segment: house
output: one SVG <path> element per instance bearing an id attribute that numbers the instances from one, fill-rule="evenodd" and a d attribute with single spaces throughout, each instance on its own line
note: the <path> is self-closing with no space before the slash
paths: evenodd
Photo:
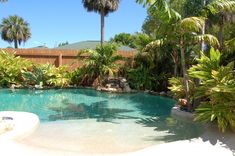
<path id="1" fill-rule="evenodd" d="M 100 42 L 101 41 L 96 41 L 90 40 L 92 41 L 83 41 L 70 44 L 69 44 L 62 46 L 53 48 L 56 49 L 62 49 L 75 50 L 90 49 L 95 49 L 98 44 L 99 46 Z M 124 52 L 136 51 L 135 49 L 125 46 L 120 46 L 118 49 L 118 51 L 126 51 Z"/>

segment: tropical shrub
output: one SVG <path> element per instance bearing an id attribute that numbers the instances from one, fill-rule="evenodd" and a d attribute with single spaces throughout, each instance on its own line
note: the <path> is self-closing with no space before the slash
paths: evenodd
<path id="1" fill-rule="evenodd" d="M 182 99 L 186 97 L 186 91 L 184 86 L 184 82 L 182 77 L 173 77 L 169 79 L 169 84 L 170 86 L 168 87 L 174 95 L 174 98 L 178 99 Z M 189 80 L 189 95 L 190 101 L 193 100 L 194 94 L 196 88 L 195 84 L 193 80 Z"/>
<path id="2" fill-rule="evenodd" d="M 38 66 L 33 65 L 31 70 L 27 71 L 24 71 L 22 74 L 24 81 L 21 83 L 25 86 L 29 85 L 33 85 L 46 84 L 46 80 L 48 79 L 45 74 L 45 70 L 42 70 L 44 69 Z"/>
<path id="3" fill-rule="evenodd" d="M 196 97 L 199 97 L 204 99 L 196 110 L 196 116 L 195 120 L 203 122 L 216 121 L 218 125 L 219 130 L 223 132 L 229 127 L 235 130 L 235 88 L 234 61 L 225 66 L 220 66 L 221 55 L 219 51 L 212 48 L 210 51 L 210 57 L 208 57 L 203 53 L 202 53 L 197 65 L 195 65 L 188 70 L 190 77 L 200 79 L 201 83 L 199 87 L 197 87 L 195 94 Z"/>
<path id="4" fill-rule="evenodd" d="M 64 87 L 69 85 L 70 81 L 70 76 L 66 66 L 55 67 L 54 65 L 48 64 L 50 65 L 46 65 L 46 67 L 48 70 L 46 72 L 46 76 L 50 77 L 49 78 L 47 81 L 47 84 L 50 85 L 58 87 Z"/>
<path id="5" fill-rule="evenodd" d="M 93 74 L 91 70 L 89 71 L 88 72 L 88 68 L 84 67 L 80 68 L 78 68 L 71 72 L 71 83 L 79 86 L 89 86 L 93 85 L 94 81 L 98 78 L 96 77 L 98 75 Z M 101 77 L 97 77 L 99 78 Z"/>
<path id="6" fill-rule="evenodd" d="M 74 70 L 71 72 L 71 82 L 72 84 L 81 85 L 80 82 L 81 84 L 82 75 L 81 68 L 78 68 Z"/>
<path id="7" fill-rule="evenodd" d="M 153 40 L 149 35 L 141 33 L 137 33 L 133 35 L 132 34 L 133 43 L 134 47 L 139 50 L 142 51 L 145 47 L 146 45 L 153 41 Z"/>
<path id="8" fill-rule="evenodd" d="M 105 44 L 103 48 L 102 46 L 97 46 L 95 50 L 87 49 L 80 52 L 79 51 L 78 58 L 85 60 L 84 61 L 84 65 L 81 69 L 76 71 L 77 75 L 74 72 L 73 76 L 79 78 L 80 76 L 83 77 L 81 81 L 86 82 L 93 83 L 95 79 L 99 79 L 99 81 L 105 77 L 108 76 L 113 76 L 117 73 L 119 68 L 119 64 L 116 62 L 123 59 L 122 56 L 117 54 L 117 46 L 114 44 Z"/>
<path id="9" fill-rule="evenodd" d="M 26 71 L 31 68 L 32 64 L 31 62 L 25 59 L 18 57 L 15 56 L 14 53 L 9 53 L 2 50 L 1 49 L 0 56 L 0 86 L 8 86 L 12 84 L 19 84 L 22 80 L 22 73 Z"/>
<path id="10" fill-rule="evenodd" d="M 127 33 L 119 33 L 121 34 L 116 34 L 113 39 L 112 37 L 110 40 L 110 42 L 114 43 L 114 42 L 121 45 L 127 46 L 132 48 L 136 48 L 136 46 L 134 44 L 134 38 L 131 34 Z"/>
<path id="11" fill-rule="evenodd" d="M 66 66 L 62 66 L 58 67 L 58 68 L 53 65 L 49 64 L 44 64 L 42 65 L 34 65 L 30 71 L 27 71 L 23 72 L 23 76 L 24 80 L 23 84 L 26 85 L 45 85 L 59 87 L 64 87 L 69 85 L 70 81 L 70 77 L 69 73 L 66 68 Z"/>
<path id="12" fill-rule="evenodd" d="M 174 64 L 172 60 L 168 58 L 171 55 L 170 50 L 168 52 L 169 47 L 166 46 L 168 45 L 162 45 L 162 41 L 161 40 L 157 40 L 153 42 L 148 43 L 141 51 L 140 50 L 134 58 L 132 62 L 129 66 L 125 66 L 126 69 L 125 76 L 130 84 L 131 87 L 138 90 L 143 90 L 148 89 L 146 90 L 163 91 L 167 91 L 167 89 L 168 81 L 167 83 L 168 78 L 172 76 L 173 72 L 172 68 L 173 68 Z"/>
<path id="13" fill-rule="evenodd" d="M 145 66 L 140 66 L 136 68 L 131 68 L 128 70 L 127 71 L 127 77 L 130 87 L 139 90 L 143 90 L 147 89 L 151 90 L 155 89 L 158 84 L 157 80 L 156 79 L 149 69 L 144 67 Z"/>

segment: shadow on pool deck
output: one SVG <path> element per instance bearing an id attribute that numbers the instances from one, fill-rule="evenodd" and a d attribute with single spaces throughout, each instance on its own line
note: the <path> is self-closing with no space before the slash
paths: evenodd
<path id="1" fill-rule="evenodd" d="M 226 133 L 222 133 L 218 131 L 218 128 L 214 125 L 210 125 L 207 127 L 207 131 L 200 137 L 203 141 L 204 142 L 205 142 L 209 141 L 210 143 L 210 144 L 214 145 L 219 144 L 224 147 L 232 151 L 233 152 L 233 156 L 235 156 L 235 133 L 230 131 L 231 130 L 227 130 Z"/>
<path id="2" fill-rule="evenodd" d="M 161 117 L 157 118 L 148 118 L 142 119 L 137 121 L 137 123 L 141 124 L 145 127 L 153 127 L 156 132 L 163 131 L 167 132 L 170 135 L 166 135 L 161 138 L 158 137 L 158 136 L 151 138 L 151 140 L 158 141 L 171 142 L 175 141 L 184 140 L 195 138 L 201 135 L 204 131 L 204 130 L 203 126 L 193 123 L 189 123 L 180 121 L 175 119 L 171 117 Z"/>

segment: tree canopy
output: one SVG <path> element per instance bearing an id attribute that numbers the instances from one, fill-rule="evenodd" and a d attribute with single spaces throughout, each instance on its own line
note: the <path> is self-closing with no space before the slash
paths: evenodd
<path id="1" fill-rule="evenodd" d="M 23 19 L 23 18 L 16 15 L 12 15 L 14 16 L 10 16 L 7 18 L 3 18 L 2 22 L 0 25 L 0 27 L 2 39 L 10 43 L 13 42 L 14 42 L 15 49 L 16 48 L 18 48 L 18 44 L 19 46 L 22 42 L 26 42 L 31 36 L 30 28 L 29 27 L 29 23 Z"/>

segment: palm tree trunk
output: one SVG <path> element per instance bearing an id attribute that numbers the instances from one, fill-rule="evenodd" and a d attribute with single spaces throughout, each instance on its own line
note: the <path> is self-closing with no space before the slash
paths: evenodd
<path id="1" fill-rule="evenodd" d="M 203 39 L 201 42 L 201 51 L 203 51 L 204 52 L 206 44 L 205 46 L 205 43 Z M 202 35 L 205 35 L 205 28 L 206 20 L 205 22 L 202 29 Z M 201 57 L 199 52 L 199 59 Z"/>
<path id="2" fill-rule="evenodd" d="M 185 90 L 187 103 L 188 110 L 191 110 L 191 105 L 189 99 L 189 88 L 188 77 L 186 69 L 185 57 L 183 40 L 181 37 L 180 44 L 181 58 L 182 70 L 183 74 L 183 78 L 185 86 Z"/>
<path id="3" fill-rule="evenodd" d="M 102 10 L 101 13 L 101 46 L 104 47 L 104 18 L 105 14 L 104 16 L 104 10 Z"/>
<path id="4" fill-rule="evenodd" d="M 224 50 L 223 49 L 223 41 L 224 27 L 224 17 L 225 16 L 221 15 L 221 19 L 219 23 L 219 31 L 218 36 L 220 47 L 220 51 Z"/>
<path id="5" fill-rule="evenodd" d="M 18 44 L 16 39 L 14 39 L 14 45 L 15 49 L 18 49 Z"/>
<path id="6" fill-rule="evenodd" d="M 175 49 L 173 49 L 173 58 L 175 63 L 174 66 L 174 76 L 177 77 L 178 73 L 177 75 L 178 67 L 178 57 L 177 53 Z"/>
<path id="7" fill-rule="evenodd" d="M 205 33 L 206 25 L 206 19 L 205 22 L 203 25 L 202 31 L 202 35 L 206 34 Z M 205 43 L 202 39 L 201 46 L 201 51 L 204 51 L 205 49 Z M 206 5 L 206 0 L 202 0 L 202 6 L 205 7 Z M 200 57 L 200 52 L 199 54 L 199 59 Z"/>

